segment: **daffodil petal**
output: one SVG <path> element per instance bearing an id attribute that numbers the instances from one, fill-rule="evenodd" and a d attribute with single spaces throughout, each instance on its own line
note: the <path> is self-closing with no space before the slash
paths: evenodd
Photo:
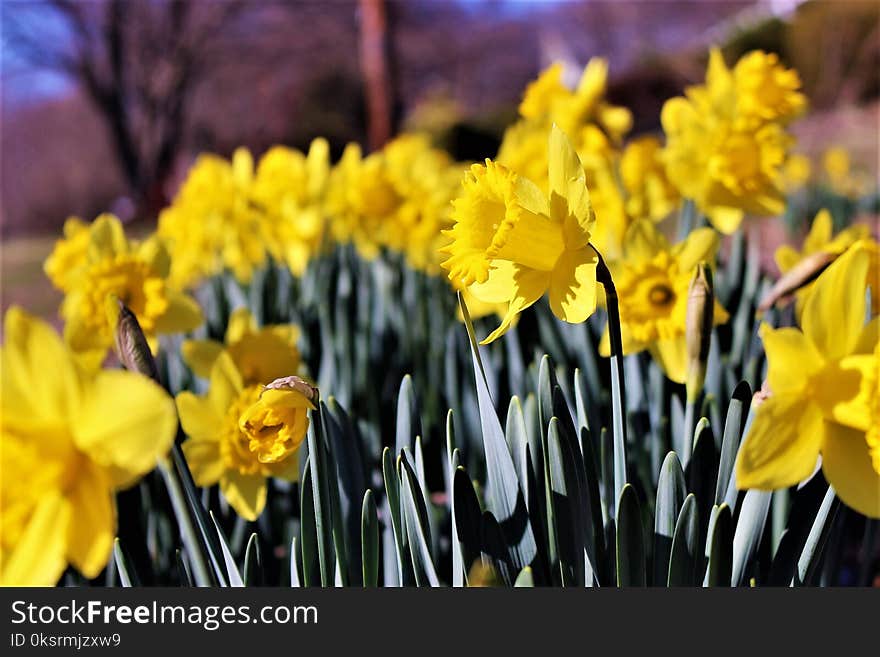
<path id="1" fill-rule="evenodd" d="M 267 492 L 266 479 L 260 475 L 245 475 L 233 470 L 227 470 L 220 479 L 220 488 L 224 497 L 243 520 L 255 521 L 264 508 L 266 502 Z"/>
<path id="2" fill-rule="evenodd" d="M 794 485 L 808 477 L 815 468 L 822 443 L 823 429 L 822 415 L 816 406 L 805 401 L 796 395 L 780 395 L 775 393 L 759 405 L 751 429 L 745 438 L 736 463 L 736 484 L 739 489 L 773 490 Z"/>
<path id="3" fill-rule="evenodd" d="M 124 487 L 154 468 L 157 459 L 166 454 L 176 436 L 177 420 L 174 402 L 160 386 L 144 376 L 121 370 L 105 370 L 97 375 L 72 425 L 76 446 L 110 472 L 114 486 Z"/>
<path id="4" fill-rule="evenodd" d="M 692 231 L 684 241 L 674 247 L 673 252 L 677 255 L 680 270 L 690 272 L 701 262 L 714 263 L 719 244 L 719 237 L 717 232 L 710 228 L 699 228 Z"/>
<path id="5" fill-rule="evenodd" d="M 222 477 L 225 469 L 225 465 L 220 450 L 219 434 L 216 434 L 216 438 L 200 437 L 191 437 L 182 443 L 182 449 L 196 484 L 201 487 L 207 487 L 216 484 Z"/>
<path id="6" fill-rule="evenodd" d="M 128 245 L 121 222 L 115 216 L 108 214 L 102 214 L 90 225 L 90 234 L 89 255 L 91 259 L 109 258 L 126 253 L 128 249 Z"/>
<path id="7" fill-rule="evenodd" d="M 212 340 L 186 340 L 182 342 L 181 350 L 181 354 L 185 363 L 189 366 L 193 373 L 202 378 L 208 379 L 211 374 L 211 370 L 215 361 L 224 348 L 222 343 Z"/>
<path id="8" fill-rule="evenodd" d="M 598 258 L 593 248 L 588 246 L 576 251 L 565 251 L 550 276 L 549 299 L 551 310 L 557 318 L 570 323 L 579 323 L 585 321 L 595 310 L 597 303 L 597 290 L 596 271 Z"/>
<path id="9" fill-rule="evenodd" d="M 516 296 L 510 300 L 507 311 L 499 327 L 480 343 L 485 345 L 490 343 L 505 333 L 511 326 L 513 321 L 520 312 L 535 303 L 543 294 L 549 283 L 549 273 L 521 268 L 516 272 Z"/>
<path id="10" fill-rule="evenodd" d="M 852 352 L 864 327 L 866 278 L 869 265 L 869 255 L 864 249 L 852 248 L 833 262 L 817 279 L 805 303 L 802 319 L 803 331 L 827 360 L 838 359 Z"/>
<path id="11" fill-rule="evenodd" d="M 794 248 L 789 245 L 782 245 L 777 248 L 774 254 L 774 259 L 781 273 L 785 273 L 794 267 L 800 259 L 800 255 Z"/>
<path id="12" fill-rule="evenodd" d="M 809 232 L 804 241 L 803 248 L 803 253 L 808 254 L 822 250 L 831 240 L 833 232 L 833 224 L 830 212 L 826 209 L 823 209 L 818 212 L 813 221 Z"/>
<path id="13" fill-rule="evenodd" d="M 768 325 L 762 324 L 759 331 L 768 361 L 768 373 L 767 378 L 771 391 L 775 394 L 797 393 L 803 390 L 809 377 L 819 370 L 823 365 L 822 358 L 812 344 L 802 332 L 792 328 L 771 329 Z"/>
<path id="14" fill-rule="evenodd" d="M 208 397 L 218 413 L 224 413 L 231 403 L 243 389 L 244 385 L 242 377 L 231 357 L 227 351 L 222 351 L 215 361 L 211 371 L 210 386 Z"/>
<path id="15" fill-rule="evenodd" d="M 822 468 L 826 478 L 837 494 L 846 505 L 871 518 L 880 518 L 880 474 L 874 468 L 864 432 L 831 422 L 826 422 L 822 450 Z"/>
<path id="16" fill-rule="evenodd" d="M 669 245 L 667 240 L 651 221 L 642 219 L 633 222 L 627 230 L 624 240 L 624 259 L 635 262 L 649 260 L 658 253 L 669 249 Z"/>
<path id="17" fill-rule="evenodd" d="M 175 399 L 178 414 L 183 430 L 188 436 L 218 441 L 223 425 L 223 415 L 208 398 L 198 396 L 188 390 L 178 394 Z"/>
<path id="18" fill-rule="evenodd" d="M 168 307 L 166 311 L 155 320 L 155 331 L 159 333 L 173 333 L 189 331 L 194 329 L 201 325 L 204 320 L 201 309 L 195 300 L 184 293 L 168 289 L 167 293 Z"/>
<path id="19" fill-rule="evenodd" d="M 506 260 L 496 260 L 492 261 L 489 271 L 489 275 L 486 281 L 482 283 L 474 283 L 468 287 L 468 291 L 481 302 L 493 304 L 509 302 L 516 294 L 516 278 L 517 267 L 513 262 Z"/>
<path id="20" fill-rule="evenodd" d="M 79 405 L 80 391 L 80 381 L 72 358 L 59 337 L 49 325 L 17 307 L 11 307 L 5 315 L 5 343 L 0 352 L 2 356 L 2 394 L 0 398 L 4 420 L 15 417 L 29 418 L 38 422 L 46 422 L 59 417 L 66 417 Z"/>
<path id="21" fill-rule="evenodd" d="M 815 386 L 813 394 L 826 416 L 839 424 L 865 431 L 871 426 L 871 404 L 880 394 L 876 387 L 880 379 L 879 364 L 876 354 L 869 354 L 849 356 L 829 364 L 821 371 L 819 385 Z"/>
<path id="22" fill-rule="evenodd" d="M 248 308 L 244 307 L 234 310 L 230 315 L 225 336 L 225 340 L 227 344 L 239 341 L 247 334 L 257 331 L 256 323 Z"/>
<path id="23" fill-rule="evenodd" d="M 585 174 L 582 164 L 568 136 L 554 123 L 551 128 L 549 139 L 548 160 L 548 172 L 549 188 L 551 195 L 555 193 L 562 198 L 567 198 L 570 184 L 575 181 L 585 182 Z"/>
<path id="24" fill-rule="evenodd" d="M 106 474 L 92 463 L 82 468 L 67 496 L 71 509 L 71 520 L 68 526 L 67 547 L 67 558 L 86 578 L 91 579 L 96 577 L 106 565 L 111 555 L 116 525 L 116 516 L 115 503 L 111 489 L 111 483 Z"/>
<path id="25" fill-rule="evenodd" d="M 739 226 L 744 216 L 744 212 L 738 208 L 719 206 L 715 206 L 706 210 L 707 215 L 711 224 L 723 234 L 728 235 L 733 234 Z"/>
<path id="26" fill-rule="evenodd" d="M 3 560 L 0 564 L 0 586 L 54 586 L 60 578 L 66 567 L 67 531 L 70 520 L 70 506 L 58 491 L 45 491 L 21 537 L 10 553 L 2 552 Z"/>
<path id="27" fill-rule="evenodd" d="M 678 337 L 654 342 L 649 347 L 651 355 L 663 370 L 668 379 L 678 383 L 685 383 L 687 375 L 687 352 L 685 335 Z"/>

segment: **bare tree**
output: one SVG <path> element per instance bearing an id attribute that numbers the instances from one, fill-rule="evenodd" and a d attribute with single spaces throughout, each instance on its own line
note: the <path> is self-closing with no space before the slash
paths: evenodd
<path id="1" fill-rule="evenodd" d="M 152 215 L 165 201 L 163 183 L 171 171 L 179 149 L 193 91 L 206 74 L 226 56 L 219 39 L 240 17 L 249 4 L 243 1 L 198 2 L 191 0 L 151 0 L 139 3 L 122 0 L 96 0 L 88 3 L 74 0 L 49 0 L 19 5 L 4 16 L 4 38 L 17 54 L 33 66 L 69 75 L 96 108 L 107 126 L 119 165 L 139 215 Z"/>

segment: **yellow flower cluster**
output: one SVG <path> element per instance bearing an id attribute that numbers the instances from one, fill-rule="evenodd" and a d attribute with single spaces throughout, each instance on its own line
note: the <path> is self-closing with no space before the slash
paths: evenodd
<path id="1" fill-rule="evenodd" d="M 325 139 L 315 139 L 307 155 L 296 150 L 283 147 L 272 148 L 260 159 L 255 172 L 252 155 L 244 148 L 237 149 L 230 161 L 214 155 L 203 155 L 196 161 L 173 203 L 160 214 L 158 234 L 168 245 L 172 255 L 171 281 L 179 288 L 189 287 L 228 268 L 241 281 L 249 281 L 255 270 L 264 264 L 269 253 L 297 273 L 301 273 L 309 259 L 321 246 L 324 229 L 324 193 L 329 172 L 329 152 Z"/>
<path id="2" fill-rule="evenodd" d="M 781 213 L 784 207 L 781 173 L 793 140 L 786 131 L 787 125 L 806 109 L 806 98 L 799 92 L 800 82 L 796 72 L 781 65 L 776 55 L 754 50 L 742 57 L 732 70 L 727 67 L 719 50 L 712 49 L 705 84 L 688 88 L 685 97 L 671 98 L 663 107 L 661 118 L 667 141 L 664 153 L 669 178 L 686 198 L 692 199 L 718 230 L 728 235 L 738 227 L 745 213 L 762 216 Z"/>
<path id="3" fill-rule="evenodd" d="M 442 229 L 449 225 L 449 202 L 457 188 L 460 171 L 445 152 L 433 148 L 425 135 L 405 134 L 386 145 L 382 150 L 364 157 L 358 144 L 349 144 L 337 165 L 331 167 L 328 143 L 323 139 L 314 139 L 307 154 L 280 145 L 267 150 L 255 167 L 249 151 L 238 148 L 231 161 L 212 155 L 201 156 L 193 167 L 172 205 L 160 214 L 158 234 L 167 242 L 172 254 L 171 280 L 179 288 L 189 287 L 228 268 L 243 283 L 270 257 L 287 265 L 294 275 L 301 275 L 309 262 L 328 242 L 353 243 L 364 258 L 374 258 L 384 247 L 404 254 L 411 267 L 433 273 L 439 270 L 437 251 Z"/>

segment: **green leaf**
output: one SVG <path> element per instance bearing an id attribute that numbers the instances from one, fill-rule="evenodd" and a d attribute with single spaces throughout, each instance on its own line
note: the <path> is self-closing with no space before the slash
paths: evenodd
<path id="1" fill-rule="evenodd" d="M 362 566 L 362 581 L 364 587 L 378 587 L 379 563 L 379 528 L 377 508 L 371 490 L 367 490 L 363 499 L 361 518 L 361 544 Z"/>
<path id="2" fill-rule="evenodd" d="M 481 523 L 481 550 L 482 558 L 487 561 L 493 566 L 494 570 L 501 578 L 505 585 L 509 586 L 513 585 L 513 575 L 515 571 L 512 566 L 504 534 L 494 515 L 490 511 L 486 511 L 482 514 Z"/>
<path id="3" fill-rule="evenodd" d="M 731 509 L 726 503 L 719 506 L 714 506 L 710 518 L 710 527 L 707 546 L 708 567 L 704 584 L 711 587 L 726 587 L 730 586 L 732 574 L 733 552 L 733 521 Z"/>
<path id="4" fill-rule="evenodd" d="M 508 407 L 505 433 L 519 482 L 527 482 L 526 460 L 526 447 L 528 443 L 528 434 L 522 407 L 518 398 L 513 396 Z"/>
<path id="5" fill-rule="evenodd" d="M 230 587 L 243 587 L 244 583 L 239 572 L 227 543 L 226 539 L 215 518 L 213 512 L 209 512 L 210 517 L 213 522 L 220 544 L 226 569 L 227 579 Z"/>
<path id="6" fill-rule="evenodd" d="M 617 505 L 616 528 L 617 549 L 616 553 L 617 575 L 617 584 L 621 587 L 644 587 L 646 583 L 645 549 L 640 506 L 636 492 L 632 485 L 624 484 Z"/>
<path id="7" fill-rule="evenodd" d="M 724 428 L 714 503 L 719 506 L 725 501 L 728 488 L 732 481 L 736 456 L 742 436 L 744 426 L 751 400 L 751 391 L 747 382 L 741 381 L 735 388 L 728 407 Z"/>
<path id="8" fill-rule="evenodd" d="M 297 537 L 292 537 L 290 545 L 289 574 L 291 588 L 292 587 L 302 587 L 300 575 L 301 567 L 298 562 L 298 554 Z"/>
<path id="9" fill-rule="evenodd" d="M 391 517 L 392 528 L 394 533 L 399 579 L 401 585 L 405 585 L 410 581 L 409 576 L 411 571 L 408 565 L 408 552 L 406 534 L 406 530 L 402 523 L 401 512 L 400 481 L 390 453 L 390 449 L 386 447 L 383 451 L 382 462 L 386 494 Z"/>
<path id="10" fill-rule="evenodd" d="M 537 549 L 528 516 L 523 492 L 518 481 L 514 464 L 507 447 L 507 443 L 491 397 L 480 357 L 475 334 L 465 302 L 459 294 L 459 301 L 469 338 L 479 406 L 484 450 L 487 463 L 486 500 L 488 508 L 499 521 L 505 536 L 513 564 L 517 571 L 530 564 L 536 555 Z"/>
<path id="11" fill-rule="evenodd" d="M 537 393 L 538 413 L 540 430 L 542 434 L 546 433 L 550 419 L 553 415 L 553 390 L 557 384 L 555 372 L 551 359 L 546 354 L 541 358 L 538 373 Z"/>
<path id="12" fill-rule="evenodd" d="M 400 457 L 398 463 L 406 530 L 408 536 L 414 575 L 417 586 L 430 586 L 435 587 L 439 585 L 429 546 L 431 540 L 428 527 L 427 510 L 424 505 L 424 498 L 419 486 L 417 477 L 412 467 L 406 458 Z"/>
<path id="13" fill-rule="evenodd" d="M 656 496 L 654 522 L 654 586 L 667 586 L 669 579 L 669 568 L 672 545 L 676 525 L 686 494 L 685 479 L 679 459 L 675 452 L 669 452 L 663 462 L 659 477 Z"/>
<path id="14" fill-rule="evenodd" d="M 732 586 L 738 586 L 744 581 L 761 539 L 768 513 L 772 496 L 771 492 L 750 489 L 746 492 L 739 515 L 734 534 L 732 575 L 731 582 Z"/>
<path id="15" fill-rule="evenodd" d="M 806 543 L 809 534 L 828 489 L 824 476 L 817 472 L 814 476 L 798 487 L 789 510 L 787 524 L 772 560 L 767 582 L 768 586 L 789 586 L 795 576 L 798 561 Z"/>
<path id="16" fill-rule="evenodd" d="M 264 583 L 263 574 L 263 567 L 258 538 L 257 533 L 251 533 L 246 547 L 244 565 L 244 575 L 243 580 L 245 586 L 262 586 Z"/>
<path id="17" fill-rule="evenodd" d="M 462 565 L 465 576 L 472 565 L 480 556 L 482 541 L 481 535 L 482 515 L 478 499 L 469 476 L 464 468 L 459 466 L 455 471 L 454 480 L 454 506 L 453 513 L 457 538 L 462 552 Z"/>
<path id="18" fill-rule="evenodd" d="M 399 453 L 405 447 L 412 447 L 416 436 L 422 435 L 421 423 L 411 375 L 407 374 L 402 379 L 398 395 L 395 452 Z"/>
<path id="19" fill-rule="evenodd" d="M 587 501 L 583 508 L 585 516 L 585 529 L 592 534 L 592 547 L 595 557 L 593 565 L 595 577 L 600 584 L 611 580 L 606 563 L 607 555 L 603 517 L 600 492 L 600 484 L 599 469 L 592 436 L 588 428 L 580 427 L 580 450 L 582 457 L 585 494 Z M 591 538 L 587 537 L 588 543 Z"/>
<path id="20" fill-rule="evenodd" d="M 530 567 L 526 567 L 520 571 L 514 583 L 514 587 L 535 587 L 532 569 Z"/>
<path id="21" fill-rule="evenodd" d="M 320 586 L 320 569 L 318 563 L 318 539 L 315 521 L 313 486 L 310 464 L 311 457 L 307 456 L 305 464 L 300 494 L 301 513 L 300 534 L 300 539 L 302 554 L 302 564 L 303 586 Z"/>
<path id="22" fill-rule="evenodd" d="M 576 467 L 583 467 L 574 463 L 567 441 L 561 437 L 558 428 L 558 418 L 552 417 L 549 424 L 547 443 L 547 459 L 549 470 L 548 509 L 552 509 L 553 536 L 555 540 L 562 585 L 584 586 L 585 582 L 584 559 L 584 529 L 582 525 L 581 500 L 575 473 Z"/>
<path id="23" fill-rule="evenodd" d="M 335 573 L 334 542 L 334 528 L 331 508 L 329 476 L 323 424 L 323 403 L 318 413 L 313 413 L 307 434 L 309 462 L 311 473 L 315 523 L 315 530 L 317 538 L 318 558 L 321 586 L 326 587 L 333 586 Z"/>
<path id="24" fill-rule="evenodd" d="M 669 567 L 668 586 L 672 587 L 685 586 L 695 586 L 697 579 L 697 567 L 699 544 L 699 523 L 696 499 L 693 494 L 689 494 L 685 499 L 677 520 L 671 548 Z"/>
<path id="25" fill-rule="evenodd" d="M 123 587 L 141 586 L 135 571 L 129 566 L 130 562 L 121 545 L 119 538 L 115 538 L 113 548 L 114 559 L 122 588 Z"/>
<path id="26" fill-rule="evenodd" d="M 814 583 L 821 560 L 822 553 L 830 535 L 834 520 L 840 507 L 840 501 L 836 496 L 833 487 L 829 486 L 809 533 L 802 552 L 798 561 L 797 571 L 792 581 L 792 586 L 797 586 Z"/>
<path id="27" fill-rule="evenodd" d="M 710 512 L 713 505 L 718 469 L 718 458 L 714 436 L 710 424 L 706 418 L 701 418 L 696 427 L 694 439 L 694 450 L 690 461 L 686 465 L 685 474 L 688 485 L 688 490 L 695 495 L 699 522 L 699 541 L 701 545 L 705 544 L 706 534 Z M 697 553 L 698 567 L 703 557 L 702 553 Z"/>

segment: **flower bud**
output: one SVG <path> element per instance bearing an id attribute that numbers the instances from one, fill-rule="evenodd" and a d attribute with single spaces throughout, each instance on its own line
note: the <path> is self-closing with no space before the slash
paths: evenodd
<path id="1" fill-rule="evenodd" d="M 688 402 L 695 402 L 703 388 L 711 339 L 714 311 L 714 294 L 711 270 L 705 262 L 701 262 L 696 268 L 689 287 L 686 315 L 686 337 L 687 371 L 686 388 Z"/>
<path id="2" fill-rule="evenodd" d="M 296 390 L 307 398 L 310 402 L 314 403 L 317 401 L 319 392 L 317 387 L 313 386 L 304 380 L 297 376 L 288 376 L 273 380 L 272 382 L 266 385 L 266 389 L 289 390 Z"/>
<path id="3" fill-rule="evenodd" d="M 122 302 L 122 301 L 117 299 L 119 310 L 116 322 L 115 341 L 117 356 L 126 369 L 144 374 L 155 381 L 159 380 L 158 371 L 149 346 L 135 314 Z"/>
<path id="4" fill-rule="evenodd" d="M 779 301 L 788 297 L 796 291 L 818 277 L 820 273 L 831 264 L 837 256 L 831 253 L 819 251 L 804 258 L 791 269 L 779 278 L 773 286 L 760 301 L 757 310 L 762 313 L 770 308 Z"/>

